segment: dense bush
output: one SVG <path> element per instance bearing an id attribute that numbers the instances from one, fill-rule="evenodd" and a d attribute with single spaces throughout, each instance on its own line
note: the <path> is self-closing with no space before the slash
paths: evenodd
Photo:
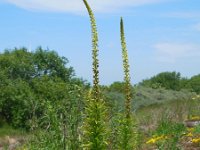
<path id="1" fill-rule="evenodd" d="M 10 50 L 6 50 L 0 54 L 0 79 L 0 118 L 2 118 L 15 127 L 30 128 L 30 122 L 33 117 L 39 118 L 39 117 L 43 116 L 47 101 L 48 102 L 55 106 L 60 103 L 70 103 L 72 99 L 71 98 L 72 96 L 77 97 L 80 90 L 90 86 L 82 80 L 74 77 L 74 72 L 72 67 L 67 67 L 68 60 L 66 58 L 58 56 L 58 54 L 54 51 L 50 51 L 44 50 L 40 47 L 34 52 L 30 52 L 25 48 L 16 49 Z M 75 86 L 80 88 L 74 88 Z"/>
<path id="2" fill-rule="evenodd" d="M 186 86 L 187 86 L 188 89 L 190 89 L 195 92 L 199 94 L 200 94 L 200 74 L 192 77 L 191 78 L 188 82 Z"/>

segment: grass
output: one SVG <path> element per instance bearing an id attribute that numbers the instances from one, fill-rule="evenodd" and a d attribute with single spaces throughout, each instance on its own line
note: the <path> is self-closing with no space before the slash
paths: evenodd
<path id="1" fill-rule="evenodd" d="M 147 106 L 140 108 L 136 113 L 137 118 L 140 125 L 140 126 L 144 126 L 149 129 L 155 128 L 162 119 L 168 119 L 172 121 L 179 122 L 184 122 L 187 118 L 188 120 L 189 116 L 194 115 L 194 112 L 198 115 L 200 111 L 198 108 L 200 106 L 196 105 L 196 101 L 188 99 L 189 100 L 182 100 L 166 101 L 165 103 L 161 103 L 157 104 L 157 103 Z"/>
<path id="2" fill-rule="evenodd" d="M 18 136 L 23 136 L 27 134 L 26 131 L 25 131 L 21 129 L 15 129 L 9 125 L 8 124 L 4 124 L 0 126 L 0 138 L 2 138 L 6 136 L 13 136 L 11 137 Z"/>

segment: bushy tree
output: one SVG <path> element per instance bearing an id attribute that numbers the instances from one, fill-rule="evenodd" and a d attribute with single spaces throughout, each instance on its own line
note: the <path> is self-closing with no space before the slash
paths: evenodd
<path id="1" fill-rule="evenodd" d="M 141 85 L 154 88 L 158 88 L 162 87 L 168 89 L 176 90 L 180 90 L 181 89 L 180 84 L 181 78 L 181 74 L 178 72 L 164 72 L 160 73 L 153 77 L 149 79 L 144 80 L 139 84 Z"/>
<path id="2" fill-rule="evenodd" d="M 66 67 L 66 66 L 68 63 L 69 62 L 67 58 L 63 57 L 61 57 L 54 51 L 53 51 L 44 50 L 40 47 L 36 49 L 35 53 L 33 53 L 33 63 L 35 71 L 34 77 L 39 77 L 45 75 L 46 75 L 53 78 L 56 77 L 58 77 L 65 81 L 70 81 L 71 79 L 74 75 L 74 71 L 72 67 Z"/>
<path id="3" fill-rule="evenodd" d="M 150 87 L 155 89 L 162 88 L 179 91 L 179 90 L 183 89 L 187 89 L 194 92 L 199 93 L 200 93 L 200 88 L 199 90 L 200 84 L 200 75 L 196 75 L 191 77 L 192 78 L 181 77 L 181 74 L 178 72 L 163 72 L 154 76 L 149 79 L 144 80 L 138 84 L 146 87 Z"/>
<path id="4" fill-rule="evenodd" d="M 186 87 L 199 94 L 200 94 L 200 74 L 198 75 L 194 75 L 196 76 L 190 77 L 192 78 L 188 80 L 190 81 L 188 81 Z"/>
<path id="5" fill-rule="evenodd" d="M 78 78 L 74 78 L 74 71 L 72 67 L 67 67 L 68 61 L 65 57 L 60 57 L 55 51 L 45 50 L 40 47 L 35 50 L 37 51 L 30 52 L 25 48 L 16 48 L 12 50 L 6 50 L 0 54 L 0 95 L 0 116 L 8 122 L 16 127 L 30 127 L 29 121 L 34 117 L 38 118 L 43 116 L 44 111 L 46 106 L 46 102 L 50 102 L 50 104 L 56 106 L 62 103 L 67 103 L 67 107 L 71 104 L 70 97 L 74 94 L 69 94 L 69 92 L 75 93 L 74 91 L 78 92 L 76 88 L 71 88 L 76 86 L 82 89 L 90 87 L 84 80 Z"/>
<path id="6" fill-rule="evenodd" d="M 67 58 L 63 57 L 60 57 L 55 51 L 45 50 L 40 47 L 38 48 L 37 48 L 35 52 L 30 52 L 25 48 L 20 48 L 18 49 L 16 48 L 12 50 L 5 50 L 4 53 L 0 53 L 0 64 L 1 72 L 3 71 L 8 78 L 11 79 L 15 79 L 20 78 L 24 80 L 28 81 L 34 78 L 39 77 L 46 75 L 53 78 L 54 77 L 58 77 L 65 81 L 69 81 L 74 75 L 74 71 L 72 67 L 67 67 L 65 66 L 69 63 L 68 62 Z"/>

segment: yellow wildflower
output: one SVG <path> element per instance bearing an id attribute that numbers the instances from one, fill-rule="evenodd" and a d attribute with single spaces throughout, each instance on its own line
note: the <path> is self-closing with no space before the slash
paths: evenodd
<path id="1" fill-rule="evenodd" d="M 187 128 L 187 131 L 192 132 L 194 131 L 194 128 Z"/>
<path id="2" fill-rule="evenodd" d="M 194 135 L 190 132 L 185 136 L 192 137 Z"/>
<path id="3" fill-rule="evenodd" d="M 153 138 L 149 139 L 146 143 L 147 144 L 153 144 L 160 140 L 165 139 L 168 137 L 163 135 L 159 136 L 155 136 L 154 134 Z"/>
<path id="4" fill-rule="evenodd" d="M 200 138 L 194 138 L 193 140 L 192 138 L 192 143 L 200 143 Z"/>
<path id="5" fill-rule="evenodd" d="M 200 120 L 200 116 L 194 116 L 190 118 L 192 119 L 190 120 Z"/>
<path id="6" fill-rule="evenodd" d="M 145 143 L 147 144 L 154 144 L 156 141 L 156 139 L 152 138 Z"/>

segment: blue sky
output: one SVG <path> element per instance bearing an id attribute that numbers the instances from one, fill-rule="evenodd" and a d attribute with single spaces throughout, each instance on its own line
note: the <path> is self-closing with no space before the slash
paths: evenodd
<path id="1" fill-rule="evenodd" d="M 110 84 L 115 81 L 122 81 L 123 77 L 119 25 L 120 17 L 123 16 L 124 21 L 127 45 L 131 70 L 131 77 L 132 83 L 137 83 L 142 80 L 164 71 L 175 71 L 180 72 L 183 76 L 190 77 L 200 73 L 200 1 L 198 0 L 122 0 L 88 0 L 92 7 L 96 18 L 99 36 L 100 80 L 101 84 Z M 15 47 L 20 47 L 25 46 L 30 50 L 34 50 L 39 46 L 57 51 L 60 56 L 64 56 L 70 60 L 69 66 L 74 67 L 77 76 L 92 82 L 91 38 L 89 18 L 85 8 L 81 0 L 0 0 L 0 50 L 2 53 L 5 48 L 11 49 Z"/>

